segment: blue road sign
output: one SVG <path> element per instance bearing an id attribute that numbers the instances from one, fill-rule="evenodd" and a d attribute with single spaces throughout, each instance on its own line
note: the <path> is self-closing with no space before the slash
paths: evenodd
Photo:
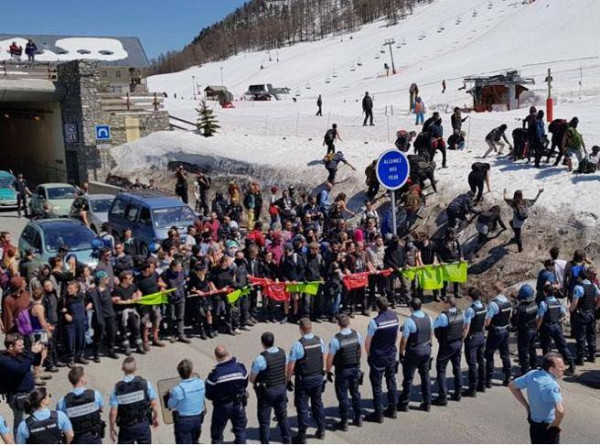
<path id="1" fill-rule="evenodd" d="M 395 149 L 391 149 L 381 154 L 377 163 L 376 170 L 377 177 L 381 185 L 388 190 L 396 190 L 402 187 L 408 179 L 410 174 L 410 165 L 405 154 Z"/>
<path id="2" fill-rule="evenodd" d="M 111 139 L 110 125 L 97 125 L 95 126 L 96 134 L 96 140 L 99 141 L 107 141 Z"/>

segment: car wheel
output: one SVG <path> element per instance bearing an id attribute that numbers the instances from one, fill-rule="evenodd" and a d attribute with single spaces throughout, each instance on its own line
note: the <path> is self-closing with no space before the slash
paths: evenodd
<path id="1" fill-rule="evenodd" d="M 148 246 L 143 242 L 139 244 L 139 254 L 145 258 L 149 257 L 149 253 L 150 254 Z"/>

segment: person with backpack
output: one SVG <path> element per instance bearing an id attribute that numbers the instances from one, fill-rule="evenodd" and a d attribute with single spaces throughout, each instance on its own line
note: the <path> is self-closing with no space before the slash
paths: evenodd
<path id="1" fill-rule="evenodd" d="M 32 332 L 21 332 L 25 327 L 25 317 L 18 315 L 22 312 L 27 315 L 30 304 L 30 294 L 26 291 L 27 283 L 22 277 L 15 275 L 10 280 L 10 293 L 3 298 L 2 307 L 2 322 L 4 329 L 4 333 L 13 333 L 18 332 L 22 335 L 28 335 Z"/>
<path id="2" fill-rule="evenodd" d="M 510 223 L 512 229 L 515 235 L 513 239 L 516 242 L 519 252 L 523 252 L 522 237 L 522 228 L 529 215 L 529 208 L 533 206 L 537 201 L 539 197 L 544 190 L 544 188 L 540 186 L 538 193 L 534 199 L 524 199 L 522 190 L 515 190 L 512 200 L 507 198 L 507 189 L 504 189 L 503 195 L 506 204 L 512 208 L 513 212 L 513 217 Z"/>
<path id="3" fill-rule="evenodd" d="M 492 151 L 496 152 L 501 155 L 505 145 L 501 138 L 508 144 L 510 150 L 513 150 L 513 147 L 508 140 L 505 134 L 507 127 L 506 123 L 501 125 L 491 130 L 486 136 L 485 141 L 489 147 L 487 151 L 484 153 L 483 158 L 486 158 Z"/>
<path id="4" fill-rule="evenodd" d="M 411 144 L 412 139 L 416 137 L 416 132 L 414 131 L 407 132 L 406 130 L 399 130 L 396 134 L 397 138 L 395 142 L 395 147 L 400 151 L 406 153 L 410 150 Z"/>
<path id="5" fill-rule="evenodd" d="M 422 97 L 416 97 L 413 108 L 416 118 L 415 125 L 423 124 L 424 122 L 425 105 L 421 98 Z"/>
<path id="6" fill-rule="evenodd" d="M 535 132 L 533 136 L 533 140 L 530 136 L 530 146 L 528 152 L 528 163 L 530 160 L 530 158 L 533 154 L 535 163 L 534 164 L 535 168 L 540 168 L 540 161 L 544 151 L 545 146 L 547 142 L 547 137 L 545 132 L 544 119 L 544 111 L 540 109 L 537 113 L 536 118 L 534 124 L 534 128 Z"/>
<path id="7" fill-rule="evenodd" d="M 450 229 L 461 228 L 462 224 L 466 221 L 468 214 L 480 215 L 478 214 L 482 213 L 474 208 L 473 198 L 476 194 L 472 191 L 460 195 L 453 200 L 448 206 L 446 210 L 448 222 L 448 228 Z"/>
<path id="8" fill-rule="evenodd" d="M 573 169 L 572 157 L 576 156 L 578 163 L 581 163 L 587 153 L 587 151 L 581 133 L 578 132 L 577 128 L 579 121 L 577 117 L 574 117 L 569 123 L 565 136 L 565 154 L 568 170 L 570 173 Z"/>
<path id="9" fill-rule="evenodd" d="M 365 92 L 365 95 L 362 101 L 362 108 L 364 115 L 365 113 L 365 118 L 363 123 L 363 127 L 367 125 L 367 121 L 370 120 L 370 126 L 374 126 L 373 119 L 373 100 L 371 96 L 370 97 L 368 92 Z"/>
<path id="10" fill-rule="evenodd" d="M 334 144 L 336 140 L 343 142 L 337 129 L 337 124 L 333 123 L 331 129 L 327 130 L 325 134 L 324 139 L 323 145 L 327 146 L 327 154 L 335 154 L 335 146 Z"/>
<path id="11" fill-rule="evenodd" d="M 316 114 L 316 116 L 322 116 L 322 97 L 323 96 L 319 95 L 316 104 L 317 104 L 318 110 Z"/>
<path id="12" fill-rule="evenodd" d="M 326 155 L 324 159 L 325 167 L 329 173 L 327 180 L 328 183 L 334 184 L 338 168 L 340 162 L 345 164 L 349 166 L 353 171 L 357 171 L 355 167 L 347 161 L 342 152 L 337 152 Z"/>

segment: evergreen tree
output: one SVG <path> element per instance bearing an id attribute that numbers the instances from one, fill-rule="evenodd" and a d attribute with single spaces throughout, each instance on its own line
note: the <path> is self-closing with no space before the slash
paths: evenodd
<path id="1" fill-rule="evenodd" d="M 220 127 L 212 109 L 208 106 L 205 100 L 201 100 L 200 108 L 195 109 L 198 113 L 197 128 L 205 137 L 209 137 L 213 135 Z"/>

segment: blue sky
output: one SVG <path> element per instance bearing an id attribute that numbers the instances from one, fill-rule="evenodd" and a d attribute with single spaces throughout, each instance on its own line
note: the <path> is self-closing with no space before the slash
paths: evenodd
<path id="1" fill-rule="evenodd" d="M 0 17 L 0 32 L 20 34 L 58 34 L 107 36 L 111 35 L 128 36 L 136 36 L 140 38 L 149 57 L 156 57 L 159 53 L 172 49 L 180 49 L 194 38 L 202 28 L 216 22 L 246 2 L 242 0 L 50 0 L 31 0 L 24 2 L 8 0 L 2 2 Z"/>

